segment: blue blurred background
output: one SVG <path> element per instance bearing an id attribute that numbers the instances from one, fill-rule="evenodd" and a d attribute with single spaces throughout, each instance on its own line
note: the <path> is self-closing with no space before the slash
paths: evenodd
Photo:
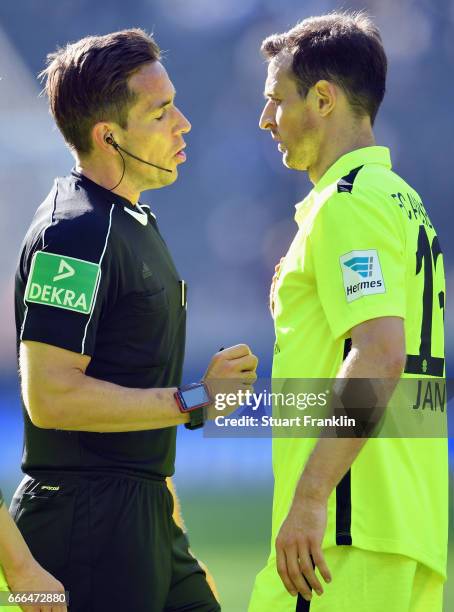
<path id="1" fill-rule="evenodd" d="M 197 380 L 202 375 L 211 355 L 220 347 L 247 341 L 260 359 L 260 375 L 270 374 L 273 332 L 266 299 L 275 264 L 286 251 L 294 232 L 293 207 L 311 188 L 305 175 L 285 169 L 269 137 L 258 129 L 266 67 L 258 49 L 264 36 L 287 29 L 303 18 L 341 8 L 368 9 L 380 27 L 389 61 L 388 91 L 376 124 L 377 143 L 391 147 L 394 168 L 419 191 L 437 228 L 444 253 L 448 288 L 446 327 L 448 375 L 454 346 L 454 311 L 448 306 L 454 279 L 452 143 L 454 139 L 452 115 L 454 40 L 454 0 L 375 0 L 337 3 L 332 0 L 221 0 L 135 0 L 132 4 L 113 0 L 22 0 L 0 2 L 0 265 L 0 482 L 8 499 L 19 481 L 22 429 L 15 356 L 15 328 L 13 316 L 13 276 L 20 243 L 37 206 L 48 192 L 54 176 L 67 174 L 73 161 L 47 111 L 46 100 L 38 96 L 40 88 L 36 78 L 49 51 L 89 34 L 101 34 L 127 27 L 140 27 L 153 32 L 165 55 L 165 64 L 177 90 L 177 103 L 194 125 L 188 137 L 188 159 L 175 186 L 144 194 L 143 200 L 152 206 L 181 274 L 189 284 L 188 333 L 185 381 Z M 194 549 L 216 575 L 226 612 L 244 611 L 255 572 L 264 564 L 268 548 L 272 484 L 269 440 L 203 439 L 202 434 L 180 431 L 176 481 Z M 448 584 L 447 598 L 453 601 Z"/>

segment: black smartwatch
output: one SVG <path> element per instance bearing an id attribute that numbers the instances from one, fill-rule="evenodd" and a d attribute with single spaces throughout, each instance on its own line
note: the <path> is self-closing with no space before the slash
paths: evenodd
<path id="1" fill-rule="evenodd" d="M 212 403 L 212 400 L 205 384 L 202 382 L 179 387 L 174 396 L 181 413 L 189 413 L 190 417 L 190 422 L 185 424 L 185 428 L 192 430 L 197 429 L 203 426 L 206 420 L 206 407 Z"/>

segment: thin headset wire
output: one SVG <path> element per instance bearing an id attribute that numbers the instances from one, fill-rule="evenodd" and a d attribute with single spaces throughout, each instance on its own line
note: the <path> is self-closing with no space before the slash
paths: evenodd
<path id="1" fill-rule="evenodd" d="M 125 165 L 125 160 L 119 148 L 115 147 L 121 158 L 122 162 L 122 173 L 120 179 L 116 185 L 113 186 L 115 187 L 110 188 L 109 191 L 112 191 L 118 187 L 122 181 L 124 177 L 125 173 L 125 169 L 126 163 Z"/>

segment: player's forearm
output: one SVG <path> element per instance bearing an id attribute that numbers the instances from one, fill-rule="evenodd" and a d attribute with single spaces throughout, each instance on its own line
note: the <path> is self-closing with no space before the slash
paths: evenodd
<path id="1" fill-rule="evenodd" d="M 339 482 L 350 468 L 357 456 L 368 441 L 367 437 L 361 438 L 323 438 L 319 439 L 306 465 L 296 489 L 294 503 L 302 502 L 306 498 L 316 499 L 320 501 L 326 501 Z M 402 371 L 402 362 L 398 359 L 391 358 L 382 353 L 377 353 L 377 348 L 360 349 L 353 347 L 347 358 L 342 365 L 338 375 L 339 388 L 344 385 L 346 379 L 366 379 L 371 388 L 377 406 L 386 406 L 396 386 Z M 372 415 L 374 406 L 364 406 L 364 410 L 369 410 Z"/>
<path id="2" fill-rule="evenodd" d="M 367 438 L 357 438 L 330 439 L 326 438 L 319 440 L 310 458 L 307 463 L 296 489 L 294 500 L 294 505 L 304 501 L 309 498 L 323 502 L 326 502 L 331 493 L 351 466 L 353 462 L 367 441 Z"/>
<path id="3" fill-rule="evenodd" d="M 22 536 L 8 512 L 4 503 L 0 508 L 0 566 L 4 569 L 6 576 L 11 572 L 19 571 L 23 567 L 32 560 L 32 556 Z"/>
<path id="4" fill-rule="evenodd" d="M 189 417 L 180 412 L 173 396 L 176 388 L 163 388 L 143 389 L 129 388 L 93 378 L 79 371 L 75 371 L 65 380 L 53 380 L 41 386 L 39 397 L 29 398 L 29 412 L 35 425 L 39 427 L 66 430 L 96 432 L 113 432 L 136 431 L 170 427 L 186 422 Z"/>

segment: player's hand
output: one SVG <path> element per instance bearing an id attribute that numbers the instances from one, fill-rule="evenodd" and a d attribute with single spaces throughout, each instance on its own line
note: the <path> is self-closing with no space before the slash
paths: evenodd
<path id="1" fill-rule="evenodd" d="M 22 591 L 34 593 L 41 592 L 49 592 L 64 593 L 64 586 L 48 572 L 32 557 L 21 568 L 14 571 L 5 571 L 5 575 L 11 592 L 18 592 Z M 65 604 L 51 603 L 47 604 L 41 603 L 37 603 L 32 605 L 21 605 L 22 612 L 67 612 L 67 607 Z"/>
<path id="2" fill-rule="evenodd" d="M 220 351 L 213 356 L 203 379 L 208 387 L 211 397 L 215 398 L 221 394 L 225 397 L 230 394 L 234 394 L 239 397 L 240 393 L 253 392 L 253 385 L 257 379 L 256 371 L 258 363 L 258 358 L 252 353 L 250 348 L 245 344 L 239 344 Z M 208 408 L 208 418 L 213 418 L 218 414 L 214 408 Z M 229 405 L 228 413 L 232 412 L 240 406 L 241 402 Z"/>
<path id="3" fill-rule="evenodd" d="M 275 271 L 272 280 L 269 297 L 269 306 L 272 317 L 274 315 L 275 289 L 275 286 L 277 281 L 279 277 L 280 270 L 282 263 L 285 258 L 283 256 L 275 267 Z"/>
<path id="4" fill-rule="evenodd" d="M 277 570 L 281 579 L 289 593 L 294 596 L 299 592 L 303 598 L 309 601 L 312 597 L 311 588 L 319 595 L 323 595 L 323 588 L 315 573 L 314 566 L 318 569 L 325 582 L 331 582 L 331 575 L 325 561 L 321 547 L 327 523 L 327 503 L 318 500 L 307 499 L 303 500 L 295 500 L 286 519 L 282 525 L 276 540 Z"/>

